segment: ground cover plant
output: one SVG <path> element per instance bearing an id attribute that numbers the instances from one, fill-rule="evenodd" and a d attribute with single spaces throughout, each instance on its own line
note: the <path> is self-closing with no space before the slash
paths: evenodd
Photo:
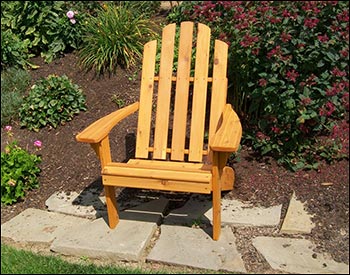
<path id="1" fill-rule="evenodd" d="M 20 147 L 17 141 L 13 139 L 12 126 L 6 126 L 5 129 L 10 139 L 3 152 L 1 152 L 1 203 L 8 204 L 13 204 L 24 197 L 26 191 L 39 187 L 39 182 L 38 177 L 41 169 L 37 166 L 41 163 L 41 157 L 35 153 L 31 153 L 27 150 Z M 33 144 L 37 149 L 41 148 L 43 142 L 36 140 Z"/>
<path id="2" fill-rule="evenodd" d="M 26 96 L 19 110 L 20 121 L 21 121 L 20 125 L 34 131 L 39 131 L 40 127 L 50 126 L 55 128 L 71 120 L 81 111 L 86 111 L 85 95 L 78 85 L 73 83 L 66 75 L 59 76 L 52 74 L 39 80 L 30 88 L 28 96 Z"/>

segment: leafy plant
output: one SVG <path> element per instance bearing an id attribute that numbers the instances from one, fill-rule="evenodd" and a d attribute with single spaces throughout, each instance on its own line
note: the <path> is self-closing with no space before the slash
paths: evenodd
<path id="1" fill-rule="evenodd" d="M 96 16 L 96 12 L 102 8 L 101 5 L 102 2 L 100 1 L 64 1 L 64 2 L 63 6 L 66 11 L 72 10 L 73 11 L 79 11 L 79 13 L 84 14 L 89 14 L 93 16 Z"/>
<path id="2" fill-rule="evenodd" d="M 316 168 L 318 160 L 324 156 L 315 146 L 317 137 L 330 134 L 330 130 L 336 121 L 345 119 L 349 111 L 349 2 L 305 1 L 266 1 L 262 2 L 246 1 L 202 1 L 184 4 L 189 9 L 185 12 L 180 6 L 175 8 L 168 18 L 174 21 L 183 20 L 193 20 L 210 25 L 214 37 L 226 41 L 229 45 L 229 67 L 230 97 L 237 112 L 245 123 L 244 140 L 252 145 L 256 151 L 264 155 L 272 155 L 281 163 L 294 170 L 305 168 Z"/>
<path id="3" fill-rule="evenodd" d="M 24 95 L 29 86 L 30 81 L 31 77 L 27 71 L 22 69 L 18 69 L 14 67 L 9 67 L 11 68 L 6 69 L 1 72 L 1 126 L 7 125 L 13 120 L 17 119 L 19 117 L 18 110 L 22 104 Z"/>
<path id="4" fill-rule="evenodd" d="M 115 102 L 113 103 L 117 104 L 118 108 L 121 108 L 125 106 L 125 101 L 116 94 L 114 94 L 114 96 L 113 94 L 111 98 L 112 102 Z"/>
<path id="5" fill-rule="evenodd" d="M 41 162 L 41 157 L 35 154 L 32 154 L 21 148 L 16 140 L 6 145 L 4 152 L 1 152 L 1 202 L 5 204 L 12 204 L 24 197 L 27 190 L 33 189 L 39 187 L 38 176 L 41 170 L 38 166 Z M 10 136 L 12 135 L 11 126 L 7 126 L 5 129 Z M 37 148 L 41 148 L 41 142 L 37 140 L 34 144 Z"/>
<path id="6" fill-rule="evenodd" d="M 1 4 L 1 26 L 2 30 L 10 30 L 19 37 L 19 38 L 29 48 L 31 54 L 37 55 L 39 54 L 49 63 L 60 54 L 71 49 L 77 49 L 81 42 L 81 26 L 84 21 L 85 14 L 74 10 L 75 14 L 74 20 L 67 17 L 68 10 L 65 10 L 64 1 L 2 1 Z"/>
<path id="7" fill-rule="evenodd" d="M 30 42 L 29 39 L 22 40 L 15 34 L 9 29 L 5 31 L 1 31 L 1 71 L 6 68 L 12 67 L 16 67 L 24 69 L 29 68 L 27 67 L 33 68 L 37 68 L 37 66 L 29 62 L 29 59 L 35 55 L 29 53 L 29 46 Z"/>
<path id="8" fill-rule="evenodd" d="M 105 72 L 114 73 L 118 65 L 128 68 L 136 63 L 142 55 L 143 47 L 144 43 L 156 36 L 156 32 L 152 29 L 154 26 L 150 20 L 140 16 L 136 16 L 127 8 L 123 6 L 117 6 L 109 3 L 104 5 L 104 9 L 98 12 L 96 17 L 89 16 L 87 23 L 84 27 L 83 43 L 79 53 L 79 62 L 87 71 L 92 69 L 98 74 L 102 74 Z"/>
<path id="9" fill-rule="evenodd" d="M 24 100 L 19 112 L 21 122 L 20 125 L 26 127 L 31 130 L 38 131 L 42 127 L 47 126 L 51 126 L 55 128 L 60 124 L 62 124 L 73 119 L 73 117 L 81 111 L 86 111 L 85 97 L 78 85 L 72 83 L 66 75 L 60 76 L 51 74 L 46 78 L 39 79 L 36 84 L 31 87 L 29 94 Z"/>
<path id="10" fill-rule="evenodd" d="M 197 4 L 199 5 L 202 3 L 199 1 L 182 1 L 180 4 L 173 7 L 167 16 L 167 20 L 170 22 L 177 23 L 177 25 L 184 21 L 192 20 L 191 16 L 192 12 L 193 14 L 194 8 Z"/>
<path id="11" fill-rule="evenodd" d="M 139 16 L 142 15 L 146 17 L 146 18 L 150 18 L 160 11 L 161 1 L 116 1 L 114 2 L 118 5 L 122 5 L 132 11 L 135 16 Z"/>

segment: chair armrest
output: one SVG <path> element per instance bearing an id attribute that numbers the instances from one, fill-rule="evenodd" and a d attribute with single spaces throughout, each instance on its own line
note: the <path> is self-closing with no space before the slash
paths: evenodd
<path id="1" fill-rule="evenodd" d="M 212 141 L 210 145 L 211 150 L 215 151 L 224 152 L 236 152 L 239 147 L 242 135 L 242 127 L 238 116 L 232 108 L 231 104 L 226 104 L 223 111 L 222 116 L 222 122 L 219 128 L 214 135 Z"/>
<path id="2" fill-rule="evenodd" d="M 109 114 L 96 121 L 90 125 L 81 132 L 76 136 L 76 140 L 80 142 L 93 143 L 97 143 L 99 142 L 108 135 L 112 128 L 122 120 L 139 109 L 139 101 L 134 103 L 116 111 Z"/>

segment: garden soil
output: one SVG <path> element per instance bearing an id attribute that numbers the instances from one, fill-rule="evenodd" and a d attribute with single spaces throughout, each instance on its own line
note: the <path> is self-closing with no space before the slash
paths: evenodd
<path id="1" fill-rule="evenodd" d="M 140 73 L 139 69 L 129 70 L 118 68 L 116 74 L 96 77 L 93 72 L 85 72 L 78 66 L 78 58 L 74 53 L 70 53 L 46 65 L 40 57 L 34 58 L 33 63 L 40 65 L 39 69 L 31 71 L 32 84 L 37 80 L 50 74 L 67 75 L 74 83 L 79 85 L 86 97 L 87 111 L 76 115 L 74 119 L 56 128 L 42 128 L 38 133 L 20 127 L 15 121 L 12 125 L 14 136 L 22 147 L 34 152 L 33 142 L 41 139 L 43 146 L 39 153 L 42 157 L 40 180 L 40 188 L 27 192 L 24 199 L 10 206 L 1 206 L 1 223 L 6 222 L 27 208 L 46 209 L 45 202 L 52 194 L 59 191 L 72 192 L 80 192 L 85 189 L 93 187 L 100 188 L 102 194 L 99 162 L 91 147 L 87 144 L 77 142 L 75 138 L 77 134 L 94 121 L 109 113 L 138 100 L 139 96 Z M 349 161 L 345 160 L 332 164 L 321 163 L 318 171 L 302 171 L 293 173 L 278 165 L 275 160 L 268 158 L 259 159 L 248 146 L 243 145 L 237 157 L 229 160 L 229 165 L 234 168 L 236 175 L 234 191 L 222 193 L 223 197 L 251 203 L 255 206 L 269 207 L 282 204 L 282 219 L 285 215 L 293 190 L 299 200 L 306 204 L 306 209 L 312 217 L 315 226 L 311 233 L 305 236 L 316 244 L 318 252 L 329 252 L 335 261 L 349 263 Z M 269 269 L 268 264 L 252 245 L 252 238 L 267 233 L 262 229 L 247 228 L 236 229 L 237 245 L 249 273 L 267 273 Z M 113 161 L 124 161 L 132 155 L 138 118 L 135 114 L 121 122 L 112 132 L 110 137 Z M 166 193 L 173 208 L 181 206 L 190 196 L 185 193 Z M 144 190 L 128 189 L 117 189 L 120 200 L 131 200 Z M 2 128 L 1 133 L 1 150 L 3 151 L 8 138 Z"/>

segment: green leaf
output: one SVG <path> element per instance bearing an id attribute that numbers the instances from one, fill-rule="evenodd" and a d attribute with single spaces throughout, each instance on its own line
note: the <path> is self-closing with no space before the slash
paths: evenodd
<path id="1" fill-rule="evenodd" d="M 25 33 L 25 35 L 28 35 L 34 32 L 35 32 L 35 27 L 29 27 Z"/>
<path id="2" fill-rule="evenodd" d="M 286 105 L 288 109 L 293 109 L 295 106 L 295 100 L 293 99 L 289 99 L 286 101 Z"/>
<path id="3" fill-rule="evenodd" d="M 58 100 L 52 100 L 48 103 L 53 107 L 56 106 L 58 102 Z"/>
<path id="4" fill-rule="evenodd" d="M 323 61 L 324 60 L 320 60 L 317 64 L 318 69 L 319 68 L 324 66 L 325 65 Z"/>

